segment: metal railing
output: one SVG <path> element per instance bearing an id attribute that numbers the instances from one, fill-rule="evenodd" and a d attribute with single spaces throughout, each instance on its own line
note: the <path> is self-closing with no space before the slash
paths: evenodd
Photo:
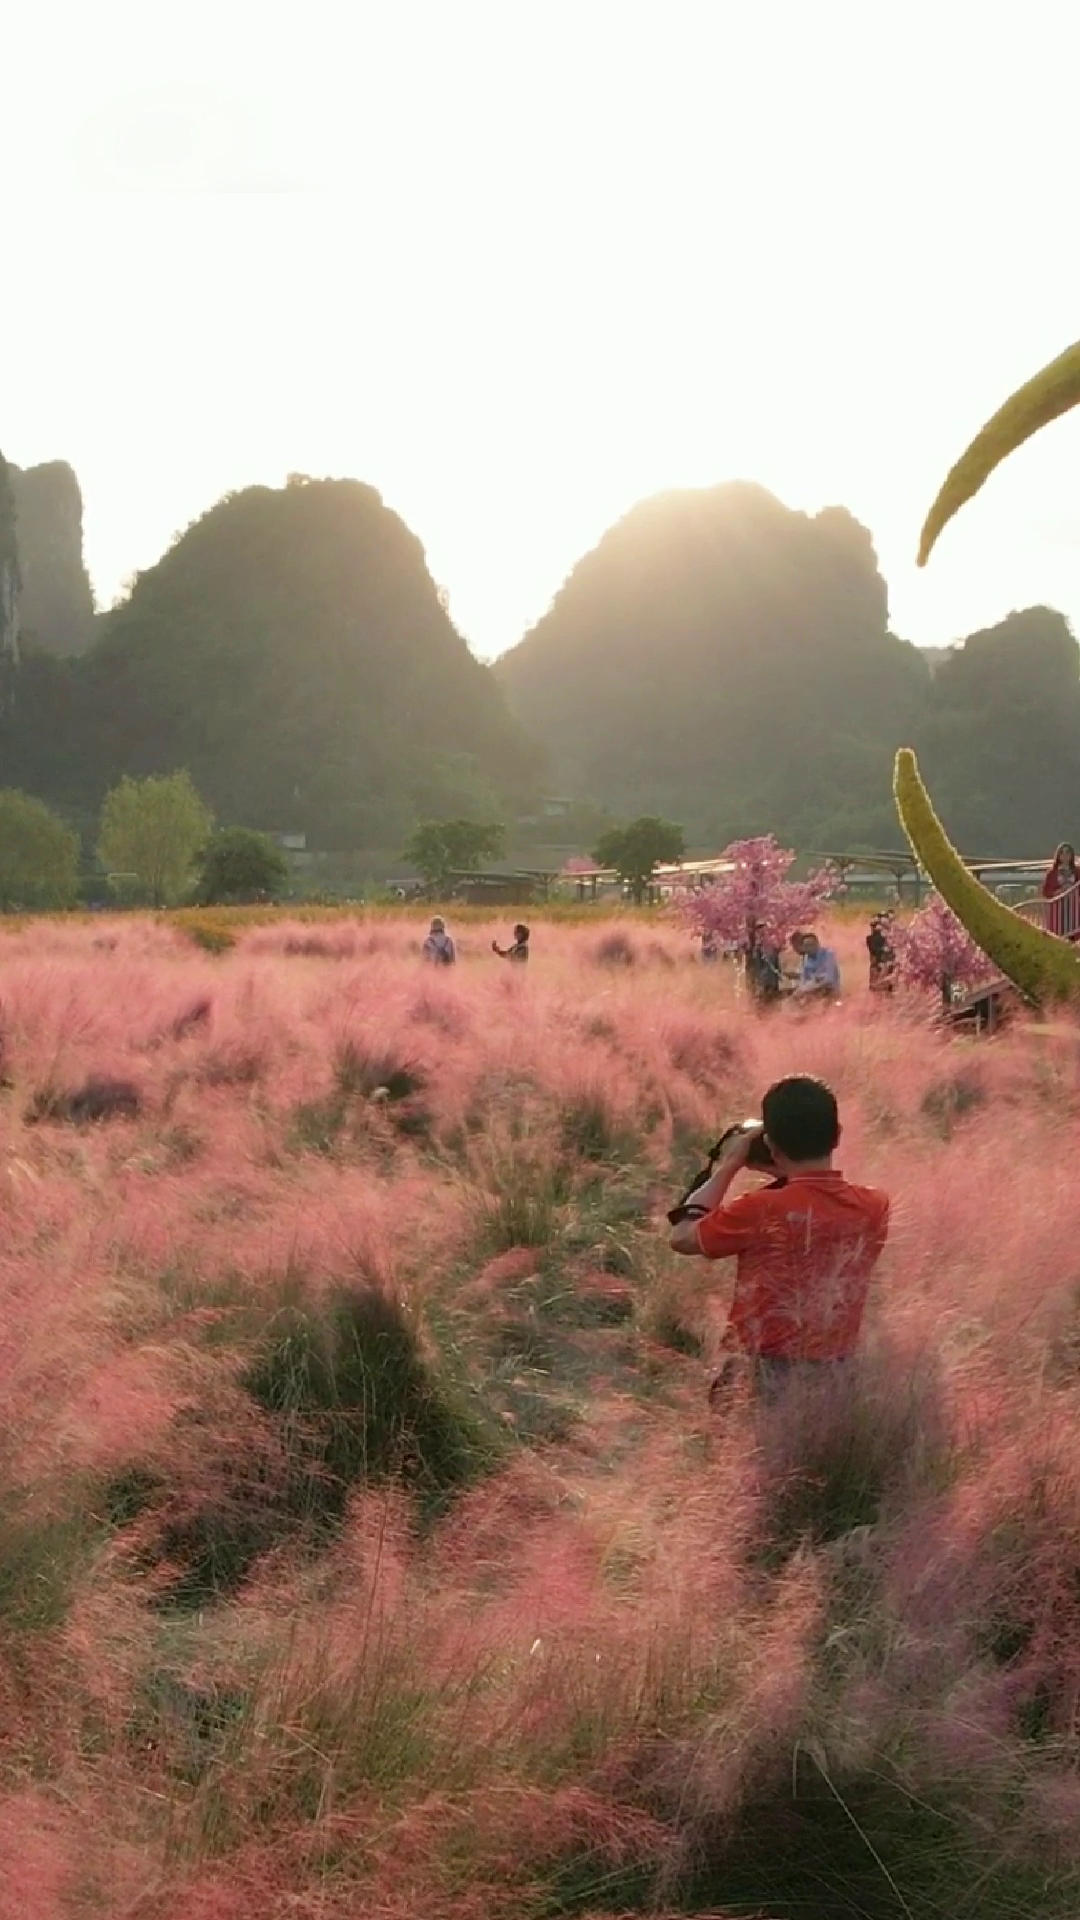
<path id="1" fill-rule="evenodd" d="M 1019 903 L 1015 909 L 1021 916 L 1046 930 L 1065 938 L 1074 939 L 1080 938 L 1080 882 L 1063 893 L 1052 898 L 1040 896 Z"/>

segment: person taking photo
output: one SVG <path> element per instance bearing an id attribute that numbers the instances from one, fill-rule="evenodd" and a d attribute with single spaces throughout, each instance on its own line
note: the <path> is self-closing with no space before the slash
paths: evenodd
<path id="1" fill-rule="evenodd" d="M 501 948 L 496 940 L 492 940 L 492 951 L 498 956 L 518 964 L 528 963 L 529 951 L 530 928 L 523 924 L 517 924 L 513 930 L 513 943 L 507 948 Z"/>
<path id="2" fill-rule="evenodd" d="M 887 1240 L 890 1202 L 884 1191 L 850 1183 L 833 1164 L 841 1133 L 836 1096 L 824 1082 L 804 1075 L 779 1079 L 763 1096 L 761 1128 L 741 1131 L 730 1140 L 711 1176 L 693 1192 L 669 1241 L 675 1253 L 712 1260 L 737 1259 L 734 1294 L 720 1350 L 731 1360 L 740 1355 L 749 1363 L 754 1391 L 773 1400 L 793 1381 L 819 1378 L 844 1366 L 858 1346 L 872 1274 Z M 763 1131 L 776 1175 L 773 1184 L 728 1201 L 728 1191 L 746 1165 L 757 1134 Z"/>

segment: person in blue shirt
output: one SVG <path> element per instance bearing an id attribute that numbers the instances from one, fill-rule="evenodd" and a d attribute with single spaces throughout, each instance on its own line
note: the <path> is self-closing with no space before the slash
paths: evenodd
<path id="1" fill-rule="evenodd" d="M 792 946 L 801 959 L 801 965 L 793 996 L 797 1001 L 816 1000 L 834 1000 L 839 997 L 841 984 L 839 967 L 834 951 L 822 945 L 816 933 L 805 932 L 793 935 Z"/>

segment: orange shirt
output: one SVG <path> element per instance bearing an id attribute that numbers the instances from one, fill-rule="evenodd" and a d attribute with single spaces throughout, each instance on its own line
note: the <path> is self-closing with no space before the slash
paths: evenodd
<path id="1" fill-rule="evenodd" d="M 863 1319 L 871 1275 L 888 1236 L 889 1202 L 883 1191 L 849 1184 L 838 1171 L 793 1176 L 785 1187 L 760 1189 L 718 1207 L 698 1223 L 700 1251 L 709 1259 L 738 1256 L 737 1279 L 728 1326 L 744 1351 L 775 1358 L 824 1361 L 846 1357 L 856 1344 Z"/>

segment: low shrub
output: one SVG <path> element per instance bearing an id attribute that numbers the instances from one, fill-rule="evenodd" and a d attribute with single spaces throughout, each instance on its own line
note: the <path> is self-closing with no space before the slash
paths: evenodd
<path id="1" fill-rule="evenodd" d="M 570 1187 L 564 1165 L 544 1154 L 515 1150 L 496 1157 L 485 1173 L 485 1184 L 474 1197 L 480 1252 L 490 1256 L 515 1247 L 542 1248 L 550 1244 L 558 1230 Z"/>
<path id="2" fill-rule="evenodd" d="M 64 1122 L 75 1125 L 89 1125 L 115 1120 L 135 1120 L 142 1110 L 143 1102 L 139 1089 L 129 1081 L 94 1075 L 73 1093 L 46 1086 L 35 1095 L 24 1117 L 27 1124 L 46 1122 Z"/>
<path id="3" fill-rule="evenodd" d="M 232 950 L 236 944 L 236 937 L 222 920 L 190 916 L 180 918 L 180 924 L 184 933 L 200 950 L 215 956 L 222 955 Z"/>
<path id="4" fill-rule="evenodd" d="M 379 1093 L 392 1102 L 403 1101 L 423 1089 L 426 1077 L 413 1062 L 397 1056 L 392 1050 L 382 1047 L 369 1047 L 354 1039 L 348 1039 L 337 1048 L 334 1061 L 334 1084 L 344 1098 L 369 1098 Z"/>
<path id="5" fill-rule="evenodd" d="M 290 1143 L 296 1150 L 328 1155 L 335 1151 L 348 1120 L 348 1106 L 340 1095 L 336 1093 L 326 1097 L 297 1103 L 293 1108 L 289 1127 Z"/>
<path id="6" fill-rule="evenodd" d="M 562 1150 L 586 1160 L 602 1161 L 614 1152 L 621 1143 L 621 1131 L 614 1116 L 610 1101 L 602 1087 L 579 1091 L 562 1104 L 559 1120 L 559 1139 Z"/>
<path id="7" fill-rule="evenodd" d="M 299 1509 L 320 1524 L 339 1522 L 352 1486 L 392 1475 L 429 1499 L 443 1496 L 488 1468 L 493 1458 L 491 1439 L 463 1391 L 440 1376 L 422 1350 L 417 1331 L 400 1304 L 375 1285 L 337 1288 L 319 1304 L 302 1295 L 282 1308 L 270 1324 L 262 1348 L 244 1376 L 244 1386 L 255 1402 L 284 1427 L 292 1464 L 292 1497 Z"/>
<path id="8" fill-rule="evenodd" d="M 956 1122 L 977 1111 L 987 1103 L 987 1090 L 981 1076 L 972 1068 L 961 1070 L 931 1084 L 922 1097 L 921 1110 L 924 1116 L 933 1122 L 943 1138 L 948 1139 Z"/>
<path id="9" fill-rule="evenodd" d="M 212 1014 L 213 1001 L 208 995 L 202 995 L 197 998 L 170 1022 L 168 1029 L 169 1038 L 177 1042 L 182 1041 L 208 1024 Z"/>
<path id="10" fill-rule="evenodd" d="M 637 958 L 637 950 L 630 938 L 620 929 L 616 929 L 601 938 L 595 949 L 595 957 L 597 964 L 606 967 L 629 967 L 635 965 Z"/>

